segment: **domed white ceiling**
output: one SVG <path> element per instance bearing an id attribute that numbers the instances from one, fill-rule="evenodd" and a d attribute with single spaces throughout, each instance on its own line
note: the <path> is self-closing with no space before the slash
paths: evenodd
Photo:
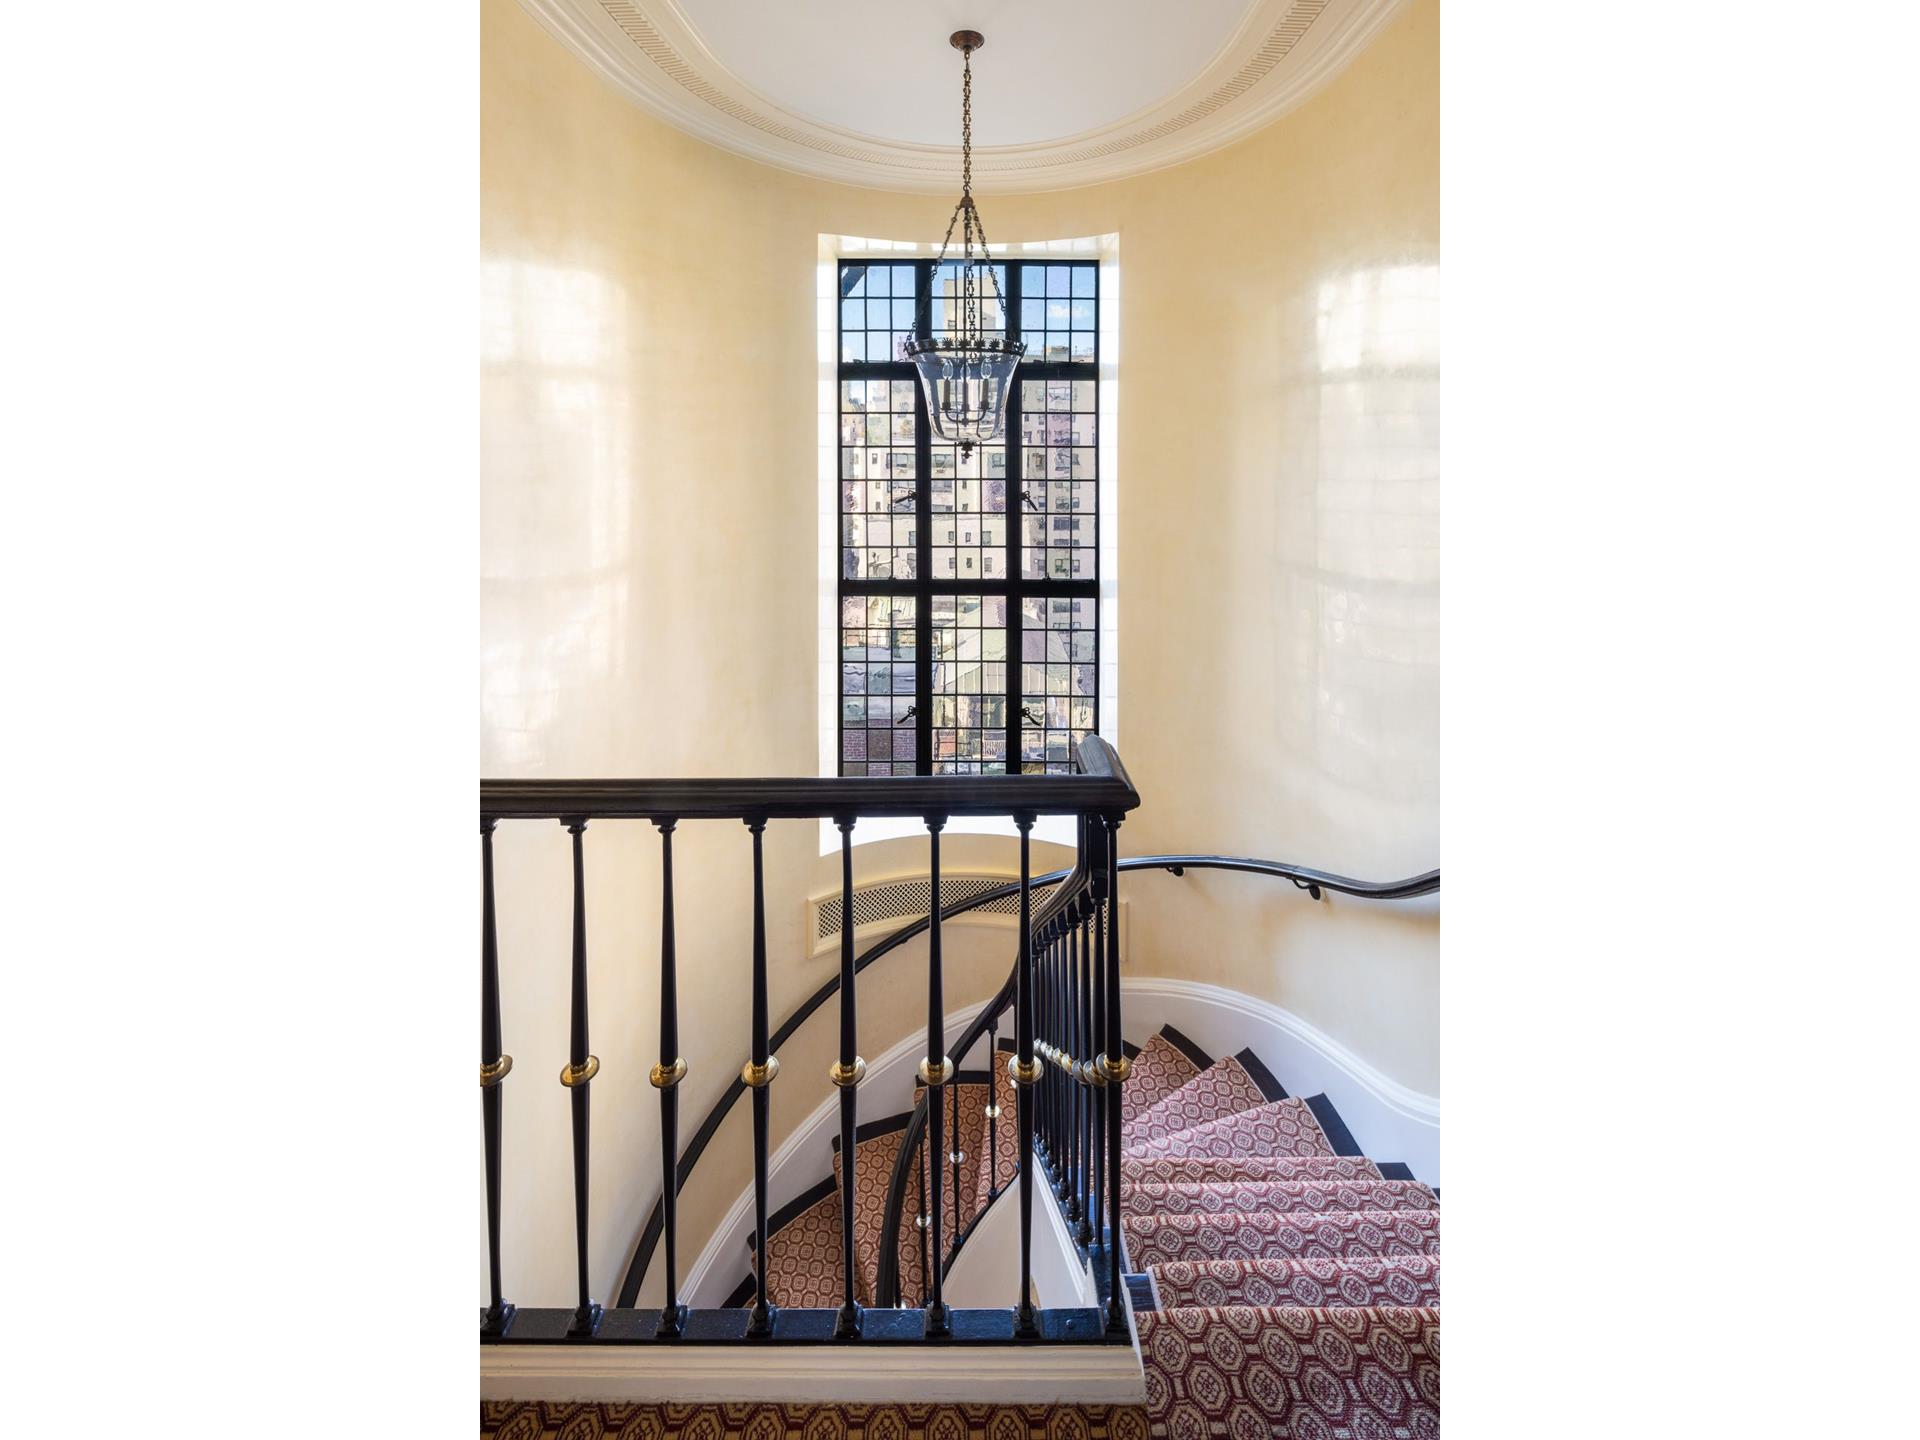
<path id="1" fill-rule="evenodd" d="M 819 0 L 520 0 L 564 44 L 649 110 L 689 133 L 752 158 L 826 179 L 881 188 L 947 192 L 958 185 L 961 62 L 946 37 L 962 27 L 981 31 L 987 42 L 974 59 L 975 179 L 981 192 L 1057 189 L 1093 183 L 1180 162 L 1235 140 L 1279 116 L 1328 79 L 1392 16 L 1403 0 Z"/>

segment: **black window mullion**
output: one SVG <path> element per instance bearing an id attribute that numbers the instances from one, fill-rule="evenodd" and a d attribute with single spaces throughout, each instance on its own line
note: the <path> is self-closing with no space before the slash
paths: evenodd
<path id="1" fill-rule="evenodd" d="M 916 728 L 916 774 L 932 774 L 932 669 L 933 663 L 931 597 L 931 444 L 930 419 L 923 386 L 915 383 L 916 432 L 915 459 L 916 474 L 916 559 L 915 598 L 917 663 L 915 682 Z M 916 264 L 916 328 L 920 340 L 930 339 L 930 299 L 933 281 L 933 262 Z"/>
<path id="2" fill-rule="evenodd" d="M 1015 368 L 1007 404 L 1006 454 L 1008 471 L 1006 557 L 1003 563 L 1009 586 L 1006 632 L 1007 649 L 1006 764 L 1008 774 L 1018 774 L 1021 737 L 1020 695 L 1022 686 L 1022 588 L 1020 557 L 1024 518 L 1022 502 L 1025 463 L 1022 436 L 1021 368 Z M 1005 296 L 1007 336 L 1009 340 L 1021 339 L 1021 265 L 1008 261 Z"/>

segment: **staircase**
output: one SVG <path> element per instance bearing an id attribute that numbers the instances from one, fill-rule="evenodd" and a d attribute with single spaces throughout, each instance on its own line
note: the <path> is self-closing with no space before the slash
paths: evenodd
<path id="1" fill-rule="evenodd" d="M 1122 1221 L 1129 1290 L 1145 1368 L 1148 1414 L 1154 1436 L 1437 1437 L 1439 1406 L 1439 1196 L 1400 1165 L 1367 1159 L 1326 1097 L 1292 1098 L 1250 1049 L 1215 1061 L 1170 1026 L 1137 1050 L 1123 1096 Z M 996 1064 L 997 1087 L 979 1070 L 957 1076 L 959 1186 L 949 1163 L 944 1228 L 961 1235 L 1015 1174 L 1014 1088 Z M 838 1147 L 834 1172 L 770 1223 L 768 1290 L 777 1306 L 837 1307 L 843 1293 Z M 904 1112 L 857 1132 L 855 1201 L 856 1279 L 861 1304 L 873 1300 L 886 1187 L 909 1116 Z M 928 1280 L 923 1228 L 900 1229 L 902 1302 L 923 1304 Z M 749 1275 L 732 1300 L 747 1304 L 755 1284 Z M 988 1095 L 1001 1109 L 989 1127 Z"/>
<path id="2" fill-rule="evenodd" d="M 1017 1174 L 1016 1095 L 1003 1063 L 994 1064 L 992 1077 L 984 1070 L 957 1071 L 946 1099 L 947 1135 L 955 1138 L 942 1174 L 942 1227 L 947 1240 L 963 1235 Z M 844 1299 L 840 1144 L 834 1137 L 832 1174 L 769 1218 L 768 1290 L 770 1302 L 779 1307 L 837 1308 Z M 856 1298 L 861 1305 L 875 1304 L 887 1188 L 912 1109 L 861 1126 L 856 1133 L 854 1222 Z M 901 1287 L 904 1303 L 924 1304 L 930 1279 L 925 1226 L 902 1227 L 899 1238 Z M 742 1307 L 752 1302 L 756 1276 L 748 1274 L 727 1303 Z M 932 1191 L 924 1160 L 920 1168 L 918 1214 L 924 1214 Z M 1001 1062 L 1012 1052 L 1012 1040 L 1000 1040 L 994 1055 Z M 925 1087 L 915 1086 L 912 1099 L 917 1104 Z"/>
<path id="3" fill-rule="evenodd" d="M 1170 1027 L 1142 1047 L 1123 1101 L 1127 1140 L 1122 1159 L 1122 1224 L 1128 1261 L 1144 1281 L 1129 1279 L 1146 1376 L 1148 1417 L 1155 1436 L 1437 1437 L 1439 1433 L 1438 1196 L 1399 1165 L 1379 1165 L 1363 1156 L 1326 1097 L 1290 1098 L 1250 1051 L 1214 1062 Z"/>

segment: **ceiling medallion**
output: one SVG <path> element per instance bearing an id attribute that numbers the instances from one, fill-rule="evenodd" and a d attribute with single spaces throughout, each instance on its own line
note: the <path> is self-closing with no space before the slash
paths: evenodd
<path id="1" fill-rule="evenodd" d="M 990 263 L 985 232 L 972 193 L 972 98 L 971 55 L 985 43 L 978 31 L 960 30 L 949 41 L 963 55 L 962 154 L 962 193 L 943 240 L 923 307 L 943 288 L 944 324 L 938 331 L 929 328 L 924 307 L 913 338 L 902 349 L 918 371 L 933 432 L 938 439 L 958 445 L 961 459 L 970 455 L 974 446 L 999 440 L 1004 433 L 1005 411 L 1013 375 L 1025 350 L 1024 343 L 1006 338 L 1006 308 L 995 267 Z M 963 255 L 955 265 L 947 260 L 956 225 L 962 230 Z"/>

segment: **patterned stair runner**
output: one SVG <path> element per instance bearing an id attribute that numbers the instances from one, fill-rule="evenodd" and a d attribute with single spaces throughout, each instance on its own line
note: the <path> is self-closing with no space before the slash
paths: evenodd
<path id="1" fill-rule="evenodd" d="M 1305 1211 L 1424 1210 L 1437 1208 L 1437 1200 L 1426 1186 L 1416 1181 L 1256 1181 L 1184 1182 L 1136 1185 L 1124 1191 L 1122 1213 L 1131 1216 L 1210 1214 L 1235 1214 L 1262 1210 L 1288 1212 Z"/>
<path id="2" fill-rule="evenodd" d="M 1135 1314 L 1146 1370 L 1150 1437 L 1271 1436 L 1294 1440 L 1438 1440 L 1439 1201 L 1403 1167 L 1365 1158 L 1327 1097 L 1291 1098 L 1251 1050 L 1210 1063 L 1192 1042 L 1169 1027 L 1139 1048 L 1125 1096 L 1122 1219 Z M 947 1243 L 964 1231 L 1017 1174 L 1018 1101 L 1002 1049 L 990 1070 L 961 1073 L 943 1111 L 949 1149 L 963 1152 L 957 1193 L 950 1157 L 938 1157 L 948 1192 L 942 1217 Z M 832 1179 L 784 1208 L 769 1239 L 769 1293 L 775 1305 L 833 1307 L 842 1297 L 838 1146 Z M 908 1116 L 863 1125 L 858 1139 L 855 1235 L 859 1299 L 872 1303 L 885 1194 Z M 912 1186 L 900 1238 L 902 1302 L 913 1306 L 923 1299 L 921 1233 L 911 1224 L 921 1190 Z M 988 1104 L 1000 1106 L 989 1142 Z"/>
<path id="3" fill-rule="evenodd" d="M 838 1307 L 842 1300 L 844 1287 L 840 1202 L 837 1187 L 776 1229 L 770 1228 L 767 1278 L 770 1303 L 782 1307 Z"/>
<path id="4" fill-rule="evenodd" d="M 984 1071 L 969 1071 L 958 1074 L 952 1090 L 943 1093 L 942 1124 L 948 1158 L 942 1161 L 942 1243 L 950 1247 L 954 1236 L 956 1215 L 963 1231 L 980 1209 L 984 1172 L 981 1160 L 986 1141 L 987 1124 L 985 1111 L 989 1089 Z M 955 1168 L 950 1157 L 955 1150 L 961 1153 L 957 1194 L 955 1184 Z M 914 1101 L 917 1106 L 925 1087 L 915 1086 Z M 956 1107 L 958 1111 L 959 1135 L 954 1133 Z"/>
<path id="5" fill-rule="evenodd" d="M 1130 1125 L 1144 1111 L 1198 1076 L 1204 1067 L 1196 1063 L 1164 1030 L 1150 1039 L 1132 1059 L 1132 1071 L 1123 1089 L 1122 1113 L 1124 1122 Z"/>
<path id="6" fill-rule="evenodd" d="M 1146 1370 L 1148 1418 L 1155 1436 L 1312 1437 L 1404 1437 L 1408 1440 L 1439 1440 L 1439 1320 L 1437 1308 L 1368 1307 L 1358 1308 L 1180 1308 L 1136 1316 Z"/>
<path id="7" fill-rule="evenodd" d="M 1338 1258 L 1350 1255 L 1437 1254 L 1439 1241 L 1438 1210 L 1285 1212 L 1257 1211 L 1226 1215 L 1181 1215 L 1123 1216 L 1123 1230 L 1128 1256 L 1136 1268 L 1174 1260 L 1246 1259 L 1311 1257 Z"/>
<path id="8" fill-rule="evenodd" d="M 1128 1127 L 1129 1149 L 1269 1103 L 1268 1098 L 1249 1071 L 1234 1056 L 1222 1059 L 1155 1104 L 1142 1111 Z"/>
<path id="9" fill-rule="evenodd" d="M 1295 1098 L 1264 1104 L 1154 1140 L 1130 1140 L 1124 1153 L 1139 1158 L 1174 1156 L 1229 1158 L 1243 1156 L 1334 1155 L 1334 1150 L 1306 1102 Z"/>
<path id="10" fill-rule="evenodd" d="M 1242 1180 L 1367 1180 L 1384 1178 L 1378 1166 L 1365 1157 L 1313 1155 L 1303 1156 L 1210 1156 L 1186 1155 L 1151 1158 L 1125 1157 L 1121 1165 L 1124 1184 L 1197 1182 L 1201 1183 Z"/>
<path id="11" fill-rule="evenodd" d="M 872 1304 L 877 1284 L 879 1251 L 885 1220 L 885 1199 L 908 1116 L 899 1116 L 856 1131 L 854 1238 L 858 1261 L 859 1303 Z M 921 1287 L 920 1233 L 912 1223 L 916 1196 L 909 1194 L 898 1237 L 900 1287 L 904 1303 L 915 1303 Z M 841 1174 L 840 1156 L 836 1144 L 834 1162 L 836 1182 Z"/>
<path id="12" fill-rule="evenodd" d="M 1438 1306 L 1440 1258 L 1431 1255 L 1397 1256 L 1351 1256 L 1340 1259 L 1275 1259 L 1164 1263 L 1152 1267 L 1154 1290 L 1159 1308 L 1242 1306 Z"/>
<path id="13" fill-rule="evenodd" d="M 1014 1182 L 1018 1157 L 1018 1112 L 1017 1089 L 1007 1072 L 1006 1064 L 1010 1049 L 996 1053 L 993 1071 L 993 1096 L 999 1112 L 993 1123 L 993 1146 L 982 1143 L 978 1193 L 984 1198 L 992 1191 L 1003 1191 Z"/>

